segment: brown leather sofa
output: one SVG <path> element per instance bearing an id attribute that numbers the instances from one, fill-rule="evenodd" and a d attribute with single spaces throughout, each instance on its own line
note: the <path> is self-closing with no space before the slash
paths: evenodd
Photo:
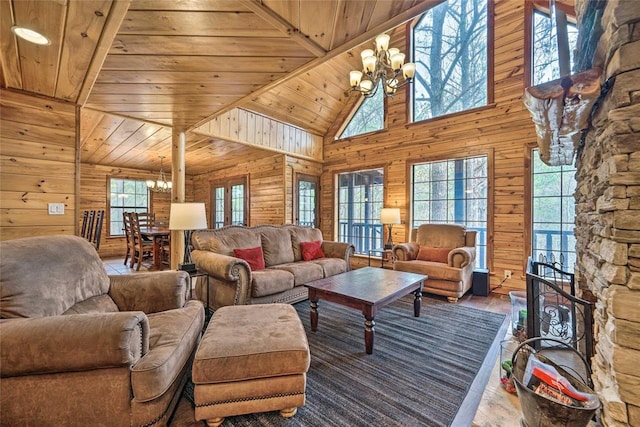
<path id="1" fill-rule="evenodd" d="M 294 225 L 272 226 L 267 224 L 253 227 L 229 226 L 218 229 L 193 231 L 191 241 L 193 245 L 192 258 L 198 269 L 208 272 L 210 292 L 209 303 L 213 310 L 223 306 L 265 303 L 293 303 L 308 298 L 307 288 L 302 285 L 308 282 L 341 273 L 350 270 L 350 260 L 355 248 L 353 244 L 324 240 L 319 229 Z M 258 248 L 262 250 L 265 268 L 258 270 L 252 270 L 246 261 L 233 255 L 235 249 Z M 321 247 L 324 257 L 305 261 L 302 256 L 301 243 L 321 241 Z M 206 301 L 206 291 L 199 291 L 200 298 Z"/>
<path id="2" fill-rule="evenodd" d="M 464 226 L 453 224 L 422 224 L 417 229 L 413 229 L 411 235 L 411 242 L 394 245 L 393 252 L 395 257 L 394 270 L 423 274 L 429 277 L 424 283 L 423 291 L 447 297 L 450 302 L 455 302 L 471 288 L 473 271 L 476 257 L 476 231 L 467 231 Z"/>
<path id="3" fill-rule="evenodd" d="M 189 279 L 186 273 L 173 271 L 115 276 L 109 276 L 94 247 L 86 240 L 73 236 L 44 236 L 0 242 L 0 388 L 0 424 L 15 426 L 165 426 L 174 409 L 187 378 L 204 323 L 204 311 L 201 301 L 187 301 Z"/>

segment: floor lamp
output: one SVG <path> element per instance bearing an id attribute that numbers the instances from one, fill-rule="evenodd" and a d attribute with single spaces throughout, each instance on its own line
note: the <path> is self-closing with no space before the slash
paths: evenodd
<path id="1" fill-rule="evenodd" d="M 384 246 L 384 249 L 393 249 L 392 234 L 392 230 L 393 224 L 401 224 L 400 215 L 400 208 L 382 208 L 380 212 L 380 223 L 388 225 L 388 237 L 387 241 Z"/>
<path id="2" fill-rule="evenodd" d="M 183 263 L 179 264 L 179 270 L 191 272 L 196 270 L 195 264 L 191 260 L 191 251 L 190 246 L 191 234 L 193 230 L 203 229 L 207 228 L 206 212 L 204 203 L 171 203 L 170 213 L 169 230 L 180 230 L 184 231 L 184 241 L 185 247 L 184 252 Z"/>

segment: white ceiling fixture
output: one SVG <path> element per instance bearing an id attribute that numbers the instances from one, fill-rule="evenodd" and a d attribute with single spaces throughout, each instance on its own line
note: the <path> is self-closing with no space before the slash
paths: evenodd
<path id="1" fill-rule="evenodd" d="M 42 45 L 50 45 L 51 41 L 45 36 L 34 30 L 19 26 L 12 26 L 11 31 L 17 36 L 25 40 L 35 44 Z"/>

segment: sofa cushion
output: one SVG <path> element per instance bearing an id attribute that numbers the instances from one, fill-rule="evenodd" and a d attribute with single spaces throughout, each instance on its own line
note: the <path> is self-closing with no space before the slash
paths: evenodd
<path id="1" fill-rule="evenodd" d="M 192 241 L 196 249 L 207 250 L 217 253 L 229 256 L 233 256 L 233 249 L 238 248 L 251 248 L 261 246 L 261 236 L 253 230 L 240 227 L 232 227 L 228 229 L 212 230 L 200 230 L 192 235 Z"/>
<path id="2" fill-rule="evenodd" d="M 316 228 L 295 226 L 289 228 L 294 256 L 294 261 L 299 261 L 303 260 L 302 253 L 300 245 L 301 242 L 322 241 L 323 239 L 322 232 Z"/>
<path id="3" fill-rule="evenodd" d="M 299 374 L 307 372 L 310 362 L 310 358 L 306 333 L 295 308 L 290 305 L 276 303 L 241 306 L 228 306 L 219 308 L 214 314 L 201 341 L 193 363 L 192 377 L 195 384 L 211 384 Z"/>
<path id="4" fill-rule="evenodd" d="M 465 227 L 460 225 L 452 224 L 423 224 L 418 227 L 417 231 L 416 242 L 421 246 L 425 246 L 441 248 L 455 248 L 465 246 L 466 242 L 465 231 Z"/>
<path id="5" fill-rule="evenodd" d="M 394 270 L 400 271 L 404 271 L 419 274 L 427 275 L 428 279 L 439 280 L 446 280 L 456 282 L 463 280 L 463 276 L 462 275 L 463 269 L 448 266 L 441 263 L 428 261 L 414 260 L 412 261 L 396 261 L 394 264 Z"/>
<path id="6" fill-rule="evenodd" d="M 234 257 L 240 258 L 244 260 L 248 263 L 251 270 L 256 271 L 264 269 L 265 265 L 262 248 L 263 247 L 259 246 L 254 248 L 239 248 L 233 249 Z"/>
<path id="7" fill-rule="evenodd" d="M 265 227 L 260 228 L 260 234 L 262 238 L 262 246 L 264 255 L 265 265 L 268 267 L 281 264 L 293 262 L 294 261 L 294 257 L 290 232 L 287 228 Z"/>
<path id="8" fill-rule="evenodd" d="M 103 263 L 92 244 L 80 237 L 67 235 L 33 237 L 4 241 L 0 245 L 0 318 L 28 318 L 60 315 L 78 303 L 94 296 L 107 294 L 109 287 L 109 279 Z M 34 246 L 39 249 L 34 253 Z"/>
<path id="9" fill-rule="evenodd" d="M 294 277 L 294 285 L 299 286 L 314 280 L 322 279 L 324 276 L 324 272 L 322 266 L 312 261 L 301 261 L 297 262 L 277 265 L 273 269 L 283 270 L 291 273 Z"/>
<path id="10" fill-rule="evenodd" d="M 323 274 L 325 278 L 328 277 L 346 272 L 347 270 L 347 264 L 344 259 L 334 258 L 322 258 L 311 261 L 313 263 L 321 266 L 323 270 Z"/>
<path id="11" fill-rule="evenodd" d="M 113 312 L 117 312 L 120 310 L 113 300 L 109 295 L 98 295 L 100 296 L 95 296 L 83 301 L 79 302 L 63 313 L 64 315 L 73 314 L 91 314 Z"/>
<path id="12" fill-rule="evenodd" d="M 306 242 L 300 242 L 300 246 L 302 254 L 303 261 L 308 261 L 325 257 L 321 247 L 323 241 L 319 240 L 318 241 Z"/>
<path id="13" fill-rule="evenodd" d="M 131 382 L 135 401 L 144 402 L 152 400 L 160 396 L 170 388 L 188 362 L 195 348 L 200 336 L 204 313 L 201 303 L 195 301 L 189 301 L 183 308 L 154 313 L 148 315 L 150 333 L 149 342 L 149 350 L 137 364 L 132 367 Z"/>
<path id="14" fill-rule="evenodd" d="M 282 270 L 269 268 L 269 269 L 252 272 L 252 287 L 252 297 L 258 297 L 270 295 L 291 289 L 294 287 L 294 277 L 292 273 Z"/>
<path id="15" fill-rule="evenodd" d="M 437 248 L 425 246 L 421 246 L 418 253 L 416 257 L 417 260 L 438 262 L 441 263 L 448 263 L 448 255 L 452 248 Z"/>

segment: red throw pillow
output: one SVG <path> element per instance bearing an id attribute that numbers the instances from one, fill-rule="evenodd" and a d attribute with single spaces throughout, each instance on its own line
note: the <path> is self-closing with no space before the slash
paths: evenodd
<path id="1" fill-rule="evenodd" d="M 448 263 L 448 254 L 453 249 L 449 248 L 438 248 L 421 246 L 416 259 L 420 260 L 444 263 Z"/>
<path id="2" fill-rule="evenodd" d="M 303 260 L 307 261 L 320 258 L 324 258 L 325 256 L 321 248 L 322 241 L 314 241 L 310 242 L 300 242 L 301 251 Z"/>
<path id="3" fill-rule="evenodd" d="M 265 269 L 265 265 L 262 248 L 260 246 L 253 248 L 233 249 L 234 256 L 242 259 L 246 261 L 249 265 L 251 270 L 254 271 Z"/>

